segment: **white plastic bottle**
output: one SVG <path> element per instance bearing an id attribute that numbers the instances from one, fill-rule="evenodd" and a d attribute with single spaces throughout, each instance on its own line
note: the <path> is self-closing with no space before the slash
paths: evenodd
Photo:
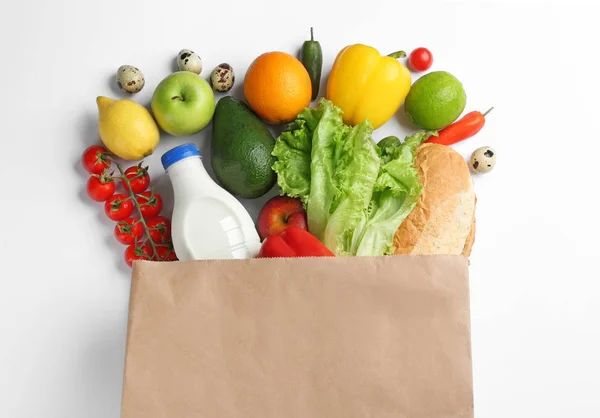
<path id="1" fill-rule="evenodd" d="M 184 144 L 167 151 L 161 158 L 161 162 L 171 181 L 174 193 L 174 206 L 171 223 L 173 246 L 179 260 L 220 259 L 242 259 L 255 257 L 260 250 L 261 242 L 253 221 L 248 212 L 237 199 L 217 184 L 208 174 L 200 158 L 200 152 L 194 144 Z"/>

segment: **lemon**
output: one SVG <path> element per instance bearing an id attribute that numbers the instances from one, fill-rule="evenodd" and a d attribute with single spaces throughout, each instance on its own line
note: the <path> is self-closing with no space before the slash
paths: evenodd
<path id="1" fill-rule="evenodd" d="M 117 100 L 99 95 L 96 100 L 99 114 L 98 132 L 102 141 L 109 151 L 122 159 L 131 161 L 140 160 L 152 154 L 158 145 L 160 137 L 159 129 L 152 115 L 145 107 L 130 99 Z"/>
<path id="2" fill-rule="evenodd" d="M 450 73 L 443 71 L 435 71 L 424 75 L 414 82 L 405 100 L 405 111 L 412 122 L 418 127 L 425 130 L 436 130 L 441 129 L 451 124 L 460 116 L 464 109 L 466 104 L 466 94 L 461 82 Z"/>

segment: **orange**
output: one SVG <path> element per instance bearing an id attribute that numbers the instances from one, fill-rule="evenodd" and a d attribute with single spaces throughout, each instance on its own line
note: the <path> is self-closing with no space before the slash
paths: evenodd
<path id="1" fill-rule="evenodd" d="M 263 53 L 253 61 L 247 70 L 244 81 L 244 93 L 250 107 L 261 119 L 271 124 L 287 123 L 293 121 L 301 110 L 310 104 L 312 91 L 310 76 L 300 60 L 287 53 L 276 51 Z"/>

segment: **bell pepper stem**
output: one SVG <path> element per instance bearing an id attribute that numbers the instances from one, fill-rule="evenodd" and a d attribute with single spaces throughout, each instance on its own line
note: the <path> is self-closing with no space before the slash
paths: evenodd
<path id="1" fill-rule="evenodd" d="M 492 107 L 486 111 L 483 115 L 484 117 L 488 115 L 493 109 L 495 107 Z"/>
<path id="2" fill-rule="evenodd" d="M 314 41 L 313 32 L 313 27 L 310 28 L 311 37 L 311 41 Z"/>
<path id="3" fill-rule="evenodd" d="M 400 50 L 389 54 L 388 56 L 396 59 L 398 58 L 402 58 L 406 57 L 406 53 L 404 51 Z"/>

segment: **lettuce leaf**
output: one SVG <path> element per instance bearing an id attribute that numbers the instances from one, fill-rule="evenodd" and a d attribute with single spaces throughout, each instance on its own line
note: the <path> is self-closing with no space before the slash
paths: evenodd
<path id="1" fill-rule="evenodd" d="M 418 171 L 414 166 L 414 153 L 417 147 L 436 132 L 418 132 L 406 138 L 404 143 L 381 149 L 383 163 L 374 188 L 368 215 L 355 230 L 354 246 L 350 251 L 356 255 L 368 255 L 391 254 L 394 235 L 399 226 L 414 208 L 422 191 L 422 187 L 418 177 Z"/>
<path id="2" fill-rule="evenodd" d="M 338 149 L 346 142 L 348 127 L 343 124 L 341 109 L 334 107 L 330 101 L 321 101 L 317 111 L 321 111 L 321 117 L 313 133 L 310 166 L 311 184 L 306 206 L 309 231 L 323 242 L 323 234 L 333 207 L 339 202 L 341 191 L 339 181 L 334 181 L 335 173 L 343 168 L 339 167 L 343 162 Z"/>
<path id="3" fill-rule="evenodd" d="M 305 120 L 297 119 L 288 130 L 282 133 L 277 139 L 272 154 L 277 159 L 272 168 L 277 174 L 277 180 L 283 194 L 293 197 L 300 197 L 305 204 L 310 190 L 310 158 L 312 136 L 312 132 L 308 127 Z"/>
<path id="4" fill-rule="evenodd" d="M 278 182 L 283 194 L 293 197 L 299 197 L 306 204 L 310 190 L 311 172 L 311 155 L 313 135 L 323 116 L 324 108 L 305 108 L 300 112 L 295 121 L 288 125 L 286 129 L 277 139 L 272 154 L 277 159 L 273 167 L 277 175 Z"/>
<path id="5" fill-rule="evenodd" d="M 350 130 L 344 141 L 341 162 L 334 173 L 340 194 L 338 198 L 339 203 L 329 218 L 322 239 L 325 245 L 334 253 L 340 255 L 354 255 L 351 251 L 351 239 L 355 228 L 368 211 L 376 181 L 379 173 L 380 160 L 375 142 L 371 139 L 372 126 L 368 121 L 364 121 Z"/>
<path id="6" fill-rule="evenodd" d="M 368 119 L 353 127 L 343 124 L 342 111 L 327 99 L 321 99 L 317 108 L 305 108 L 277 139 L 273 154 L 277 160 L 273 167 L 277 175 L 279 185 L 283 194 L 301 198 L 307 210 L 308 230 L 324 243 L 331 251 L 340 256 L 367 255 L 381 255 L 390 253 L 395 232 L 402 222 L 415 206 L 422 189 L 414 163 L 415 148 L 435 132 L 420 132 L 406 138 L 403 144 L 397 137 L 388 137 L 376 144 L 372 138 L 372 126 Z"/>

